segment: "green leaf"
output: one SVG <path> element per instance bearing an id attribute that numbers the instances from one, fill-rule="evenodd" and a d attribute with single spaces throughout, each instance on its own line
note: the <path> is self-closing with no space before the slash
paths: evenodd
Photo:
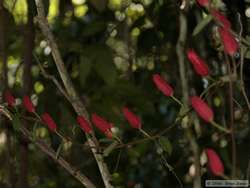
<path id="1" fill-rule="evenodd" d="M 34 125 L 32 131 L 32 135 L 34 139 L 36 136 L 36 130 L 38 126 L 38 122 L 36 121 Z"/>
<path id="2" fill-rule="evenodd" d="M 168 138 L 164 137 L 160 137 L 159 139 L 159 143 L 163 150 L 169 155 L 171 155 L 172 151 L 173 150 L 172 145 L 169 140 Z"/>
<path id="3" fill-rule="evenodd" d="M 194 36 L 201 32 L 204 28 L 204 27 L 208 25 L 212 19 L 212 17 L 213 16 L 209 15 L 205 17 L 202 21 L 198 23 L 193 31 L 192 35 Z"/>
<path id="4" fill-rule="evenodd" d="M 90 0 L 90 2 L 89 0 L 90 4 L 100 12 L 104 11 L 106 7 L 107 4 L 107 0 L 101 0 L 103 1 L 97 0 Z"/>
<path id="5" fill-rule="evenodd" d="M 20 131 L 19 130 L 21 124 L 19 115 L 15 115 L 13 118 L 12 122 L 14 130 L 16 131 Z"/>
<path id="6" fill-rule="evenodd" d="M 112 57 L 111 52 L 103 47 L 102 49 L 96 49 L 96 56 L 94 68 L 97 73 L 104 81 L 107 85 L 114 85 L 115 82 L 117 78 L 117 71 L 115 65 L 114 65 Z"/>
<path id="7" fill-rule="evenodd" d="M 86 26 L 82 33 L 82 36 L 85 37 L 89 37 L 97 34 L 98 33 L 99 33 L 105 30 L 106 26 L 106 23 L 102 21 L 93 21 L 95 22 L 91 22 L 87 25 Z"/>
<path id="8" fill-rule="evenodd" d="M 85 84 L 86 79 L 89 74 L 91 70 L 91 62 L 89 58 L 85 57 L 81 57 L 79 68 L 79 76 L 81 85 L 84 86 Z"/>
<path id="9" fill-rule="evenodd" d="M 56 159 L 58 159 L 61 151 L 63 147 L 63 143 L 61 143 L 58 148 L 56 152 Z"/>
<path id="10" fill-rule="evenodd" d="M 103 154 L 105 157 L 109 156 L 109 155 L 115 148 L 119 143 L 116 141 L 113 142 L 106 148 L 105 149 L 103 152 Z"/>

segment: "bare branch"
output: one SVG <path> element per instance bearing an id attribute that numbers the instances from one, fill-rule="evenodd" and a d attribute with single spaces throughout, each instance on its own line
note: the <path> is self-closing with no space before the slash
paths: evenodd
<path id="1" fill-rule="evenodd" d="M 34 138 L 28 129 L 24 126 L 20 126 L 20 130 L 25 137 L 32 142 L 44 153 L 49 156 L 56 162 L 66 170 L 87 188 L 93 188 L 97 187 L 89 180 L 89 178 L 84 175 L 78 170 L 60 156 L 58 158 L 56 152 L 42 140 L 38 138 Z M 12 120 L 12 116 L 10 112 L 3 106 L 0 105 L 0 113 L 7 117 L 11 122 Z"/>
<path id="2" fill-rule="evenodd" d="M 34 56 L 37 62 L 42 74 L 45 78 L 53 81 L 53 82 L 64 96 L 69 102 L 70 102 L 70 101 L 69 97 L 67 93 L 64 89 L 63 87 L 55 77 L 47 73 L 41 64 L 37 56 L 35 54 Z"/>
<path id="3" fill-rule="evenodd" d="M 53 57 L 59 73 L 64 84 L 66 90 L 69 96 L 70 101 L 77 114 L 83 116 L 87 119 L 89 119 L 89 115 L 74 87 L 70 77 L 66 69 L 65 65 L 63 61 L 57 45 L 54 39 L 54 37 L 51 31 L 47 20 L 45 16 L 43 3 L 42 0 L 38 0 L 36 1 L 37 9 L 37 14 L 38 12 L 37 19 L 36 19 L 41 29 L 43 34 L 46 38 L 48 43 L 52 50 L 52 55 Z M 103 158 L 103 155 L 97 152 L 98 142 L 93 132 L 92 136 L 90 136 L 86 135 L 87 138 L 93 154 L 96 160 L 106 188 L 114 188 L 111 184 L 111 176 L 107 166 Z"/>

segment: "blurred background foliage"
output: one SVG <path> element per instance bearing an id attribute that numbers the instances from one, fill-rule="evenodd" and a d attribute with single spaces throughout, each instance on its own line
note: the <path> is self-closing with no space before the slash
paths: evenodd
<path id="1" fill-rule="evenodd" d="M 142 118 L 144 129 L 152 135 L 160 132 L 173 124 L 178 114 L 179 108 L 173 101 L 165 97 L 155 89 L 150 77 L 154 73 L 161 73 L 174 87 L 177 98 L 181 99 L 182 95 L 176 53 L 176 47 L 179 31 L 179 8 L 182 1 L 169 0 L 44 0 L 47 16 L 52 30 L 55 36 L 68 71 L 89 112 L 96 112 L 115 124 L 115 131 L 125 143 L 144 138 L 141 134 L 130 127 L 121 115 L 121 108 L 126 104 Z M 177 126 L 160 138 L 166 151 L 160 149 L 150 142 L 143 142 L 127 148 L 115 149 L 106 159 L 113 177 L 114 183 L 118 188 L 133 187 L 138 188 L 178 187 L 178 183 L 173 175 L 161 165 L 158 153 L 165 152 L 168 160 L 186 187 L 192 187 L 192 165 L 194 161 L 192 157 L 188 142 L 181 126 Z M 41 73 L 38 64 L 39 62 L 48 73 L 60 80 L 58 73 L 51 54 L 51 49 L 45 40 L 38 27 L 36 27 L 35 46 L 33 52 L 34 56 L 32 64 L 32 98 L 37 107 L 39 113 L 47 111 L 53 116 L 64 134 L 73 138 L 76 143 L 85 143 L 85 138 L 75 121 L 76 115 L 70 105 L 53 83 L 45 78 Z M 6 13 L 7 31 L 6 38 L 7 42 L 8 84 L 14 94 L 19 97 L 19 104 L 22 94 L 21 89 L 25 83 L 22 81 L 23 67 L 24 26 L 27 22 L 27 14 L 28 8 L 26 0 L 4 0 L 4 6 Z M 219 55 L 220 48 L 211 33 L 215 24 L 211 21 L 193 37 L 193 29 L 207 16 L 207 11 L 199 6 L 192 0 L 187 14 L 188 22 L 188 34 L 186 47 L 194 47 L 207 61 L 215 78 L 221 76 L 225 68 Z M 28 178 L 30 187 L 41 188 L 51 188 L 62 187 L 73 188 L 80 187 L 79 183 L 71 177 L 46 156 L 36 149 L 33 144 L 29 144 L 29 174 Z M 230 149 L 230 140 L 224 135 L 219 134 L 203 122 L 194 117 L 194 125 L 199 145 L 201 150 L 208 146 L 216 149 L 221 156 L 226 167 L 226 172 L 230 172 L 231 168 Z M 237 92 L 235 98 L 243 107 L 235 107 L 236 125 L 242 129 L 237 136 L 238 175 L 244 176 L 249 155 L 249 114 L 244 107 L 244 100 Z M 84 150 L 77 144 L 65 143 L 61 155 L 70 161 L 100 187 L 103 187 L 99 172 L 90 150 Z M 239 25 L 237 13 L 241 15 L 244 28 L 243 35 L 249 35 L 249 13 L 250 1 L 225 1 L 215 0 L 219 8 L 223 9 L 233 24 L 234 30 L 239 31 Z M 207 99 L 216 113 L 216 119 L 220 122 L 227 121 L 227 102 L 224 86 L 208 93 Z M 6 135 L 3 129 L 0 133 L 0 187 L 7 187 L 6 160 Z M 207 86 L 208 80 L 198 78 L 187 61 L 190 94 L 200 94 Z M 35 134 L 51 143 L 54 149 L 58 147 L 61 139 L 52 134 L 42 125 L 36 125 Z M 18 147 L 18 135 L 12 134 L 12 161 L 14 168 L 15 180 L 19 177 Z M 97 131 L 97 135 L 104 147 L 112 142 Z M 249 90 L 249 82 L 249 65 L 245 65 L 245 81 Z M 212 176 L 206 169 L 204 164 L 202 171 L 204 179 Z"/>

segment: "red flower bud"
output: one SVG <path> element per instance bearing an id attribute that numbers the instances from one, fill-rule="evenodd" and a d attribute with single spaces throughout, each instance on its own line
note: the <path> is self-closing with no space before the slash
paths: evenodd
<path id="1" fill-rule="evenodd" d="M 206 154 L 208 158 L 208 167 L 210 171 L 211 171 L 213 175 L 219 176 L 223 174 L 224 174 L 224 166 L 219 156 L 218 155 L 213 149 L 208 148 L 206 149 L 205 150 Z"/>
<path id="2" fill-rule="evenodd" d="M 112 128 L 112 124 L 107 121 L 103 118 L 99 116 L 95 113 L 93 113 L 91 117 L 92 122 L 93 122 L 98 129 L 105 134 L 105 132 L 106 132 Z"/>
<path id="3" fill-rule="evenodd" d="M 228 54 L 232 56 L 236 53 L 239 47 L 238 43 L 235 38 L 229 31 L 222 28 L 219 28 L 219 31 L 222 42 L 224 47 L 224 51 Z"/>
<path id="4" fill-rule="evenodd" d="M 34 106 L 32 102 L 28 96 L 24 96 L 23 99 L 23 104 L 25 108 L 28 112 L 33 113 L 35 112 L 35 110 Z"/>
<path id="5" fill-rule="evenodd" d="M 207 65 L 203 59 L 198 56 L 196 52 L 192 49 L 188 49 L 187 54 L 187 56 L 189 60 L 192 64 L 195 71 L 195 72 L 201 76 L 207 76 L 209 73 L 209 69 Z"/>
<path id="6" fill-rule="evenodd" d="M 42 114 L 41 119 L 42 117 L 43 122 L 47 125 L 50 130 L 54 132 L 55 130 L 56 132 L 57 126 L 55 122 L 49 114 L 45 112 L 46 113 Z"/>
<path id="7" fill-rule="evenodd" d="M 78 123 L 85 133 L 89 133 L 93 130 L 92 129 L 88 121 L 82 116 L 78 116 L 77 119 L 77 121 Z"/>
<path id="8" fill-rule="evenodd" d="M 196 96 L 193 96 L 189 99 L 191 100 L 191 104 L 194 109 L 201 118 L 207 122 L 209 122 L 213 121 L 214 115 L 212 110 L 211 109 L 200 97 Z"/>
<path id="9" fill-rule="evenodd" d="M 231 24 L 229 20 L 221 13 L 217 10 L 213 9 L 211 12 L 212 15 L 216 21 L 221 23 L 225 29 L 227 29 L 231 28 Z"/>
<path id="10" fill-rule="evenodd" d="M 107 136 L 105 137 L 112 139 L 113 135 L 111 130 L 108 130 L 103 133 Z"/>
<path id="11" fill-rule="evenodd" d="M 123 114 L 131 126 L 134 128 L 140 129 L 141 127 L 141 122 L 139 117 L 128 109 L 129 108 L 125 107 L 123 109 Z"/>
<path id="12" fill-rule="evenodd" d="M 209 0 L 197 0 L 197 3 L 201 6 L 205 7 L 209 5 Z"/>
<path id="13" fill-rule="evenodd" d="M 169 96 L 173 95 L 173 90 L 171 86 L 158 74 L 154 74 L 153 77 L 153 81 L 158 89 L 164 94 L 164 95 Z"/>
<path id="14" fill-rule="evenodd" d="M 4 93 L 4 99 L 8 104 L 8 106 L 13 107 L 15 106 L 16 102 L 15 98 L 9 90 L 6 90 Z"/>

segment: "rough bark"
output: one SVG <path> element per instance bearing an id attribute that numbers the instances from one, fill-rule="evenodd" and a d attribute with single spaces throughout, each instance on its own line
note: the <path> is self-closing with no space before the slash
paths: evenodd
<path id="1" fill-rule="evenodd" d="M 8 76 L 7 57 L 7 39 L 6 41 L 7 33 L 7 26 L 6 17 L 7 19 L 6 13 L 7 13 L 3 5 L 4 1 L 5 0 L 0 0 L 0 62 L 2 62 L 3 66 L 1 79 L 3 88 L 1 89 L 5 90 L 8 89 Z M 3 125 L 6 125 L 5 133 L 6 135 L 6 159 L 8 178 L 8 187 L 13 188 L 15 187 L 16 178 L 15 177 L 14 169 L 12 161 L 13 157 L 12 156 L 12 141 L 9 128 L 8 123 L 5 118 L 0 118 L 0 119 L 3 123 Z"/>
<path id="2" fill-rule="evenodd" d="M 32 77 L 31 73 L 32 59 L 32 54 L 34 46 L 34 26 L 33 22 L 34 14 L 35 2 L 32 0 L 27 0 L 28 9 L 27 16 L 28 17 L 27 22 L 24 29 L 24 45 L 25 43 L 24 50 L 24 54 L 23 75 L 23 94 L 26 95 L 30 95 L 32 86 Z M 20 161 L 19 186 L 21 188 L 27 188 L 29 187 L 28 178 L 28 170 L 29 166 L 28 153 L 28 141 L 26 138 L 22 137 L 20 141 L 20 156 L 19 163 Z M 27 127 L 27 122 L 26 124 L 25 120 L 23 126 Z"/>

